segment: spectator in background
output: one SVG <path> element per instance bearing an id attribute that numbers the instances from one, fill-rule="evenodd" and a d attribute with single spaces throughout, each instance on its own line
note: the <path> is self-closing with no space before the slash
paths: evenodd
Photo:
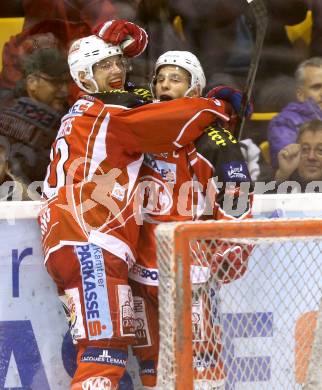
<path id="1" fill-rule="evenodd" d="M 55 47 L 67 52 L 69 46 L 72 41 L 80 37 L 90 35 L 93 27 L 103 21 L 115 18 L 115 8 L 110 0 L 16 0 L 4 5 L 4 15 L 9 16 L 24 17 L 24 25 L 21 33 L 12 37 L 5 45 L 3 52 L 3 67 L 0 77 L 0 89 L 13 89 L 15 85 L 22 77 L 21 58 L 32 53 L 35 49 L 49 47 Z"/>
<path id="2" fill-rule="evenodd" d="M 255 22 L 247 2 L 243 0 L 201 0 L 197 1 L 189 0 L 168 0 L 172 14 L 181 15 L 183 22 L 183 29 L 191 51 L 197 53 L 205 68 L 206 78 L 210 79 L 213 72 L 228 72 L 244 80 L 248 71 L 255 35 Z M 293 75 L 297 64 L 300 60 L 286 33 L 285 25 L 294 25 L 305 19 L 307 10 L 306 0 L 290 0 L 286 1 L 276 0 L 264 0 L 268 13 L 269 21 L 258 71 L 257 83 L 270 77 L 282 74 Z"/>
<path id="3" fill-rule="evenodd" d="M 55 49 L 49 48 L 36 50 L 30 55 L 25 57 L 23 63 L 23 71 L 24 77 L 17 86 L 15 90 L 7 100 L 0 113 L 0 136 L 8 141 L 10 145 L 9 163 L 11 172 L 22 179 L 27 184 L 36 180 L 44 180 L 46 168 L 49 163 L 49 151 L 52 142 L 55 138 L 59 121 L 67 109 L 67 84 L 69 79 L 67 62 L 64 56 Z"/>
<path id="4" fill-rule="evenodd" d="M 296 100 L 296 94 L 295 81 L 294 77 L 283 75 L 270 78 L 263 83 L 260 91 L 258 91 L 254 105 L 254 110 L 255 114 L 250 119 L 246 120 L 244 130 L 243 137 L 252 139 L 256 145 L 258 145 L 267 140 L 267 135 L 268 125 L 271 119 L 284 109 L 286 105 Z"/>
<path id="5" fill-rule="evenodd" d="M 62 53 L 55 49 L 38 49 L 31 56 L 26 56 L 23 62 L 23 74 L 24 78 L 18 83 L 15 89 L 15 95 L 19 97 L 22 96 L 28 96 L 32 99 L 41 103 L 45 104 L 54 110 L 59 114 L 65 114 L 68 108 L 67 96 L 68 98 L 67 83 L 72 79 L 70 79 L 66 57 Z"/>
<path id="6" fill-rule="evenodd" d="M 310 52 L 310 56 L 314 57 L 315 56 L 322 56 L 322 0 L 307 0 L 308 4 L 308 8 L 312 11 L 312 29 L 311 33 Z"/>
<path id="7" fill-rule="evenodd" d="M 142 0 L 119 0 L 115 2 L 114 1 L 113 6 L 115 10 L 115 15 L 116 15 L 118 19 L 124 19 L 135 23 L 137 15 L 137 10 L 138 6 L 141 1 Z"/>
<path id="8" fill-rule="evenodd" d="M 275 176 L 275 180 L 280 183 L 286 181 L 296 181 L 300 186 L 301 192 L 322 192 L 322 121 L 317 119 L 305 123 L 300 126 L 297 142 L 288 145 L 279 151 L 278 156 L 278 161 L 279 167 L 276 172 Z"/>
<path id="9" fill-rule="evenodd" d="M 136 20 L 144 27 L 148 34 L 150 40 L 153 44 L 148 46 L 144 55 L 143 61 L 141 61 L 141 66 L 135 66 L 136 72 L 140 72 L 140 78 L 144 82 L 141 84 L 149 85 L 152 72 L 153 74 L 154 63 L 161 54 L 169 50 L 184 50 L 189 48 L 192 42 L 187 42 L 182 34 L 181 25 L 175 26 L 174 20 L 178 14 L 172 12 L 172 9 L 169 4 L 169 0 L 137 0 L 137 9 Z"/>
<path id="10" fill-rule="evenodd" d="M 297 102 L 293 102 L 289 104 L 275 117 L 270 121 L 268 129 L 268 139 L 270 146 L 271 161 L 273 169 L 278 169 L 278 160 L 277 156 L 280 150 L 289 144 L 296 142 L 300 125 L 311 120 L 316 119 L 322 120 L 322 57 L 313 57 L 301 63 L 298 67 L 295 73 L 296 92 Z"/>
<path id="11" fill-rule="evenodd" d="M 8 150 L 7 145 L 0 143 L 0 201 L 9 201 L 13 200 L 18 201 L 25 200 L 29 200 L 27 193 L 27 188 L 25 184 L 18 178 L 13 175 L 10 171 L 8 161 Z M 35 194 L 33 194 L 33 199 L 35 199 Z"/>

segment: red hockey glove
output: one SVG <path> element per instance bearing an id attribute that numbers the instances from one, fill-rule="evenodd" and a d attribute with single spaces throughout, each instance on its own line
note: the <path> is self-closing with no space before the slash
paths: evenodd
<path id="1" fill-rule="evenodd" d="M 219 280 L 224 283 L 228 283 L 232 281 L 240 278 L 245 273 L 247 269 L 248 259 L 253 247 L 250 245 L 240 244 L 232 245 L 222 244 L 218 252 L 213 255 L 211 263 L 212 272 L 216 274 Z"/>
<path id="2" fill-rule="evenodd" d="M 144 29 L 133 23 L 129 22 L 125 20 L 114 20 L 102 23 L 95 27 L 92 32 L 96 35 L 101 38 L 105 41 L 111 43 L 115 45 L 120 45 L 123 50 L 124 55 L 128 57 L 135 57 L 139 55 L 144 51 L 146 47 L 148 42 L 148 38 L 147 34 Z"/>
<path id="3" fill-rule="evenodd" d="M 207 97 L 210 98 L 215 98 L 223 100 L 231 104 L 231 105 L 235 112 L 235 114 L 239 115 L 242 103 L 242 92 L 233 88 L 226 86 L 218 86 L 213 88 L 207 93 Z M 246 118 L 250 118 L 250 117 L 253 112 L 253 105 L 254 104 L 250 103 L 247 105 L 246 112 Z"/>

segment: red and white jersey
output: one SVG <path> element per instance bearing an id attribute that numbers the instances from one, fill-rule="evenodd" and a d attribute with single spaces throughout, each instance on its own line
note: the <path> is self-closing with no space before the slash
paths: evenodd
<path id="1" fill-rule="evenodd" d="M 237 141 L 228 131 L 217 126 L 209 126 L 201 137 L 194 142 L 174 152 L 157 154 L 146 154 L 141 171 L 140 176 L 147 200 L 144 205 L 144 222 L 140 234 L 138 248 L 140 248 L 137 261 L 129 272 L 129 277 L 138 282 L 149 285 L 158 285 L 158 275 L 156 253 L 155 229 L 159 223 L 166 222 L 192 221 L 200 219 L 229 220 L 249 218 L 251 214 L 252 191 L 251 180 L 246 164 Z M 244 207 L 240 213 L 235 213 L 231 210 L 225 210 L 224 203 L 225 196 L 227 197 L 228 183 L 234 183 L 231 206 L 244 195 L 245 199 Z M 245 183 L 249 188 L 241 195 L 241 183 Z M 218 246 L 223 253 L 228 247 Z M 245 250 L 245 258 L 249 256 Z"/>
<path id="2" fill-rule="evenodd" d="M 143 152 L 155 153 L 170 152 L 186 145 L 201 134 L 206 126 L 216 119 L 228 121 L 223 103 L 217 100 L 198 98 L 184 98 L 169 102 L 154 103 L 133 108 L 128 103 L 130 94 L 124 91 L 118 93 L 102 94 L 100 98 L 84 95 L 78 100 L 63 119 L 55 141 L 51 150 L 51 160 L 44 183 L 44 195 L 46 202 L 39 216 L 45 257 L 62 246 L 88 242 L 94 243 L 130 263 L 134 262 L 136 255 L 135 251 L 139 230 L 139 210 L 134 210 L 134 199 L 137 188 L 139 171 L 143 160 Z"/>

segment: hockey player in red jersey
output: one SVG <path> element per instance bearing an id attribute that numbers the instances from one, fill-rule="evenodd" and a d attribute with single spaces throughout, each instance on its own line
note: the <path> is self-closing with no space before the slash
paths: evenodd
<path id="1" fill-rule="evenodd" d="M 203 129 L 215 120 L 228 121 L 224 102 L 215 99 L 193 98 L 188 97 L 170 102 L 145 104 L 142 94 L 131 93 L 124 90 L 126 71 L 125 56 L 136 56 L 144 50 L 147 42 L 147 36 L 144 30 L 132 23 L 120 20 L 115 20 L 102 25 L 96 30 L 96 34 L 75 41 L 70 48 L 68 59 L 71 74 L 76 84 L 85 91 L 62 119 L 60 128 L 51 150 L 51 160 L 44 183 L 44 205 L 39 216 L 46 267 L 57 286 L 69 320 L 71 334 L 77 347 L 77 368 L 71 383 L 71 390 L 90 389 L 116 389 L 125 369 L 128 345 L 134 343 L 135 335 L 133 300 L 131 289 L 128 284 L 128 269 L 135 263 L 139 228 L 134 202 L 144 152 L 159 153 L 170 153 L 187 144 L 203 133 Z M 157 136 L 154 130 L 157 125 L 159 130 Z"/>
<path id="2" fill-rule="evenodd" d="M 239 192 L 241 183 L 252 185 L 250 176 L 238 143 L 231 133 L 215 124 L 207 128 L 205 133 L 194 142 L 176 151 L 165 153 L 145 154 L 141 174 L 142 187 L 147 195 L 144 211 L 145 215 L 139 241 L 138 259 L 129 272 L 130 284 L 133 289 L 135 313 L 137 324 L 137 342 L 133 349 L 139 361 L 141 382 L 146 388 L 152 388 L 156 386 L 159 340 L 158 307 L 158 272 L 156 258 L 155 227 L 162 222 L 195 220 L 200 219 L 241 219 L 250 217 L 252 195 L 250 186 L 243 195 Z M 169 51 L 160 56 L 155 65 L 152 87 L 155 96 L 162 101 L 179 99 L 185 96 L 200 96 L 206 83 L 202 67 L 198 60 L 192 53 L 183 51 Z M 213 273 L 217 273 L 218 287 L 212 289 L 212 294 L 217 295 L 220 283 L 227 283 L 242 276 L 246 269 L 250 247 L 236 245 L 231 247 L 218 241 L 211 260 Z M 210 362 L 199 356 L 195 356 L 195 378 L 211 363 L 214 376 L 208 381 L 209 389 L 223 389 L 225 375 L 222 361 L 219 355 L 222 349 L 221 344 L 217 341 L 211 351 L 216 357 L 215 362 Z M 233 190 L 233 203 L 237 202 L 240 196 L 246 197 L 243 210 L 224 210 L 224 196 L 228 190 L 229 182 L 235 182 L 236 186 Z M 217 94 L 229 92 L 232 96 L 231 102 L 236 105 L 242 100 L 240 92 L 226 87 L 213 90 Z M 194 255 L 201 264 L 203 255 L 202 247 L 191 248 Z M 191 276 L 193 285 L 198 285 L 198 269 L 192 268 Z M 219 341 L 220 327 L 217 322 L 221 319 L 212 318 L 213 327 L 218 327 L 217 332 Z M 194 296 L 194 308 L 203 303 Z M 214 198 L 210 200 L 208 194 L 213 194 Z M 200 328 L 203 324 L 195 324 Z M 235 112 L 239 111 L 235 105 Z"/>

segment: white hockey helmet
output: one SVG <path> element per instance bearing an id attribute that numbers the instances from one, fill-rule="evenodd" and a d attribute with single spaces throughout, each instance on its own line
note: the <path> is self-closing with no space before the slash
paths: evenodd
<path id="1" fill-rule="evenodd" d="M 123 55 L 123 52 L 120 46 L 115 45 L 106 42 L 100 38 L 94 35 L 93 35 L 74 41 L 69 50 L 68 58 L 68 62 L 71 75 L 78 87 L 87 92 L 92 93 L 100 92 L 98 86 L 93 76 L 93 65 L 98 62 L 106 58 L 117 55 Z M 96 89 L 94 92 L 87 89 L 79 79 L 79 71 L 84 71 L 86 78 L 94 83 Z"/>
<path id="2" fill-rule="evenodd" d="M 154 75 L 153 80 L 156 76 L 160 67 L 167 65 L 173 65 L 178 66 L 186 70 L 190 74 L 191 78 L 190 89 L 186 92 L 186 96 L 190 91 L 190 90 L 196 86 L 199 86 L 200 90 L 200 94 L 206 85 L 206 80 L 204 72 L 202 67 L 197 57 L 193 53 L 186 51 L 167 51 L 158 58 L 155 64 L 154 71 Z"/>

